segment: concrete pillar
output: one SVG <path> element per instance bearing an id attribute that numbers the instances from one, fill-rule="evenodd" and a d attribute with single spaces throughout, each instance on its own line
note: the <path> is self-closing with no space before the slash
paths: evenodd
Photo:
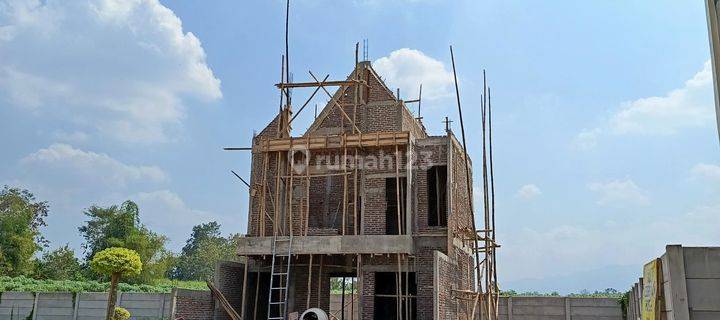
<path id="1" fill-rule="evenodd" d="M 171 299 L 170 304 L 171 302 L 170 309 L 170 319 L 175 319 L 177 308 L 176 310 L 177 298 L 177 288 L 173 288 L 171 291 Z"/>
<path id="2" fill-rule="evenodd" d="M 41 293 L 40 292 L 36 292 L 34 295 L 33 309 L 32 312 L 32 320 L 36 320 L 37 318 L 38 312 L 37 307 L 38 309 L 38 300 Z"/>
<path id="3" fill-rule="evenodd" d="M 73 296 L 74 297 L 73 316 L 73 320 L 77 320 L 78 317 L 79 303 L 81 295 L 81 293 L 79 292 L 75 292 Z"/>
<path id="4" fill-rule="evenodd" d="M 566 297 L 565 297 L 564 301 L 565 307 L 565 319 L 567 320 L 571 320 L 571 311 L 570 298 Z"/>
<path id="5" fill-rule="evenodd" d="M 509 296 L 508 299 L 507 311 L 508 313 L 508 320 L 513 320 L 513 309 L 512 300 L 513 300 L 512 296 Z"/>
<path id="6" fill-rule="evenodd" d="M 669 280 L 670 294 L 666 293 L 666 299 L 670 299 L 672 302 L 672 317 L 668 316 L 668 320 L 690 320 L 686 279 L 684 257 L 683 248 L 679 245 L 667 245 L 666 250 L 668 265 L 663 267 L 668 267 Z"/>

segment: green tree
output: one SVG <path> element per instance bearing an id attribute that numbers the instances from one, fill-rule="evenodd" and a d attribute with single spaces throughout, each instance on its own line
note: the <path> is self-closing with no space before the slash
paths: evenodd
<path id="1" fill-rule="evenodd" d="M 177 258 L 175 267 L 172 272 L 171 277 L 184 280 L 205 280 L 209 279 L 213 276 L 216 263 L 219 261 L 232 260 L 237 260 L 236 249 L 236 239 L 239 235 L 231 235 L 227 237 L 222 237 L 220 231 L 220 225 L 215 221 L 194 226 L 190 237 L 181 251 L 181 255 Z"/>
<path id="2" fill-rule="evenodd" d="M 40 233 L 39 228 L 46 225 L 44 218 L 48 216 L 49 207 L 46 201 L 37 201 L 32 193 L 27 190 L 5 186 L 0 192 L 0 237 L 0 275 L 16 276 L 30 274 L 34 269 L 33 255 L 47 243 Z"/>
<path id="3" fill-rule="evenodd" d="M 138 206 L 133 201 L 125 201 L 122 205 L 106 207 L 93 206 L 86 210 L 84 214 L 90 218 L 79 230 L 86 241 L 83 245 L 86 255 L 86 261 L 90 260 L 96 253 L 110 247 L 121 247 L 131 249 L 137 252 L 144 266 L 142 273 L 127 278 L 129 283 L 151 283 L 155 280 L 164 277 L 170 265 L 171 254 L 165 249 L 166 237 L 153 232 L 140 223 Z"/>
<path id="4" fill-rule="evenodd" d="M 111 279 L 111 282 L 106 313 L 106 320 L 113 320 L 115 312 L 115 305 L 117 298 L 117 285 L 122 275 L 130 276 L 137 275 L 142 271 L 142 265 L 139 254 L 133 250 L 122 248 L 113 247 L 97 252 L 90 263 L 92 269 L 99 273 L 109 275 Z"/>
<path id="5" fill-rule="evenodd" d="M 45 252 L 39 262 L 37 276 L 47 279 L 58 280 L 76 280 L 81 278 L 81 266 L 79 261 L 75 256 L 74 252 L 66 243 L 66 245 L 49 252 Z"/>
<path id="6" fill-rule="evenodd" d="M 204 223 L 193 227 L 192 232 L 190 238 L 186 241 L 186 245 L 182 249 L 182 255 L 191 255 L 197 252 L 200 246 L 200 242 L 205 240 L 221 238 L 220 226 L 217 222 L 213 221 L 212 222 Z"/>

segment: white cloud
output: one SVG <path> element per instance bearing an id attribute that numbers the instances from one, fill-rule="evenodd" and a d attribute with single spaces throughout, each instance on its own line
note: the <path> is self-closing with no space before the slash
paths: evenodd
<path id="1" fill-rule="evenodd" d="M 406 99 L 415 99 L 418 97 L 420 84 L 423 84 L 423 99 L 434 99 L 449 96 L 453 85 L 453 77 L 442 62 L 426 55 L 422 51 L 407 48 L 404 48 L 391 52 L 389 56 L 380 58 L 373 63 L 373 67 L 383 78 L 388 85 L 392 88 L 396 87 L 400 88 L 402 97 Z"/>
<path id="2" fill-rule="evenodd" d="M 598 136 L 602 133 L 602 129 L 597 128 L 589 130 L 585 129 L 580 133 L 576 136 L 573 142 L 574 146 L 582 150 L 589 150 L 594 148 L 597 144 Z"/>
<path id="3" fill-rule="evenodd" d="M 703 69 L 698 72 L 680 88 L 672 90 L 665 95 L 648 97 L 622 103 L 621 110 L 613 114 L 605 125 L 592 129 L 584 129 L 573 139 L 573 145 L 582 150 L 589 150 L 596 146 L 599 137 L 607 134 L 622 135 L 671 135 L 687 129 L 713 125 L 715 116 L 712 83 L 711 64 L 709 60 L 704 63 Z"/>
<path id="4" fill-rule="evenodd" d="M 621 111 L 614 115 L 610 122 L 610 126 L 613 132 L 619 134 L 634 134 L 663 135 L 674 134 L 683 129 L 704 126 L 713 123 L 714 118 L 712 84 L 711 64 L 708 60 L 702 69 L 691 79 L 685 82 L 683 87 L 670 91 L 666 95 L 643 98 L 624 103 Z"/>
<path id="5" fill-rule="evenodd" d="M 169 181 L 167 174 L 158 167 L 124 163 L 103 153 L 82 150 L 66 144 L 57 143 L 36 151 L 20 159 L 15 170 L 17 179 L 0 183 L 29 189 L 40 199 L 49 201 L 51 209 L 45 234 L 54 243 L 72 242 L 74 247 L 79 248 L 80 240 L 75 233 L 67 233 L 80 225 L 84 219 L 83 210 L 91 205 L 107 206 L 121 203 L 128 199 L 136 202 L 140 208 L 140 220 L 154 231 L 169 237 L 169 249 L 179 250 L 189 235 L 193 226 L 202 222 L 215 221 L 230 227 L 233 222 L 224 220 L 222 216 L 206 211 L 193 208 L 189 205 L 177 194 L 166 188 Z"/>
<path id="6" fill-rule="evenodd" d="M 69 132 L 61 130 L 58 130 L 52 133 L 52 137 L 56 140 L 72 143 L 81 143 L 85 142 L 89 139 L 89 135 L 87 133 L 80 131 L 75 131 Z"/>
<path id="7" fill-rule="evenodd" d="M 691 171 L 692 171 L 693 175 L 714 181 L 720 182 L 720 166 L 717 165 L 700 163 L 694 166 Z"/>
<path id="8" fill-rule="evenodd" d="M 514 280 L 529 278 L 547 279 L 553 276 L 573 274 L 584 271 L 596 270 L 615 265 L 635 266 L 636 275 L 642 274 L 642 265 L 651 259 L 660 255 L 667 244 L 682 244 L 686 246 L 704 246 L 713 245 L 720 241 L 720 204 L 697 206 L 682 214 L 674 216 L 659 216 L 652 219 L 635 219 L 628 217 L 623 223 L 607 222 L 601 225 L 587 226 L 565 224 L 546 229 L 529 226 L 506 237 L 498 235 L 503 246 L 499 251 L 501 268 L 505 279 Z M 614 280 L 598 278 L 597 283 Z M 608 248 L 622 248 L 622 250 L 608 250 Z M 604 289 L 604 287 L 590 288 L 583 289 Z"/>
<path id="9" fill-rule="evenodd" d="M 539 196 L 542 194 L 540 188 L 538 187 L 534 184 L 526 184 L 519 188 L 519 189 L 516 194 L 516 197 L 525 200 L 530 200 Z"/>
<path id="10" fill-rule="evenodd" d="M 603 183 L 596 182 L 588 184 L 588 189 L 599 194 L 598 205 L 609 206 L 638 205 L 648 205 L 650 202 L 646 191 L 639 187 L 635 182 L 628 178 L 621 180 L 615 180 Z"/>
<path id="11" fill-rule="evenodd" d="M 54 244 L 70 242 L 74 248 L 80 248 L 80 239 L 75 231 L 85 218 L 82 212 L 91 205 L 107 206 L 121 203 L 138 190 L 155 190 L 167 185 L 169 181 L 168 175 L 161 169 L 155 166 L 133 164 L 121 161 L 106 154 L 79 149 L 67 144 L 56 143 L 31 153 L 17 161 L 17 163 L 9 168 L 14 175 L 11 179 L 0 181 L 0 186 L 5 184 L 27 189 L 34 193 L 37 198 L 49 202 L 51 212 L 47 219 L 48 225 L 43 233 Z"/>
<path id="12" fill-rule="evenodd" d="M 220 83 L 206 63 L 206 56 L 198 38 L 191 33 L 183 33 L 181 20 L 170 10 L 156 0 L 88 0 L 78 1 L 0 0 L 0 56 L 3 62 L 0 66 L 0 98 L 36 114 L 71 123 L 119 140 L 151 142 L 170 140 L 170 131 L 178 127 L 185 115 L 184 99 L 189 98 L 211 101 L 221 97 Z"/>
<path id="13" fill-rule="evenodd" d="M 167 176 L 160 168 L 153 166 L 136 166 L 123 163 L 105 154 L 76 149 L 69 145 L 56 143 L 46 148 L 41 149 L 21 159 L 20 164 L 26 172 L 40 173 L 45 172 L 49 174 L 47 178 L 54 176 L 63 176 L 68 179 L 58 179 L 61 185 L 79 185 L 82 181 L 89 184 L 85 187 L 96 188 L 100 184 L 107 186 L 112 186 L 113 189 L 122 188 L 133 182 L 137 182 L 146 180 L 152 182 L 162 182 L 167 180 Z"/>
<path id="14" fill-rule="evenodd" d="M 168 190 L 159 190 L 150 192 L 142 192 L 129 197 L 131 200 L 136 201 L 140 209 L 142 221 L 153 230 L 167 236 L 170 242 L 169 247 L 174 250 L 178 250 L 182 247 L 183 243 L 189 236 L 194 225 L 211 221 L 216 221 L 224 225 L 222 217 L 213 213 L 201 210 L 190 208 L 179 195 Z"/>

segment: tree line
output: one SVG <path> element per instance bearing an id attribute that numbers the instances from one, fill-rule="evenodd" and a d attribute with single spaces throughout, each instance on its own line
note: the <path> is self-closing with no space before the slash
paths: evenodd
<path id="1" fill-rule="evenodd" d="M 86 219 L 77 229 L 83 240 L 81 257 L 76 256 L 75 251 L 67 244 L 58 246 L 51 250 L 51 243 L 42 235 L 42 227 L 46 226 L 46 218 L 51 212 L 48 202 L 37 200 L 30 191 L 19 188 L 4 186 L 0 192 L 0 275 L 13 277 L 22 276 L 37 279 L 66 280 L 85 280 L 108 281 L 108 276 L 94 271 L 90 266 L 93 256 L 104 249 L 115 247 L 131 249 L 138 253 L 143 267 L 141 273 L 123 279 L 126 283 L 137 284 L 153 284 L 162 279 L 193 280 L 206 280 L 212 278 L 216 262 L 222 260 L 236 260 L 235 247 L 239 234 L 221 235 L 220 224 L 214 221 L 195 225 L 180 253 L 174 253 L 166 248 L 168 240 L 166 236 L 153 231 L 141 222 L 140 209 L 137 204 L 129 200 L 117 205 L 105 207 L 93 205 L 83 211 Z"/>

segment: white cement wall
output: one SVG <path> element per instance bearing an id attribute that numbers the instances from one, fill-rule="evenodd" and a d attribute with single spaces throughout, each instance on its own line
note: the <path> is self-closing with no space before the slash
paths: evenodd
<path id="1" fill-rule="evenodd" d="M 519 297 L 506 297 L 500 298 L 499 307 L 499 320 L 613 320 L 622 320 L 622 312 L 620 303 L 617 299 L 607 298 L 587 298 L 565 297 Z"/>
<path id="2" fill-rule="evenodd" d="M 25 320 L 32 314 L 31 320 L 104 320 L 107 303 L 107 293 L 39 293 L 17 292 L 5 292 L 0 295 L 0 320 Z M 142 320 L 161 319 L 169 319 L 172 311 L 172 294 L 154 293 L 118 293 L 118 305 L 128 310 L 134 319 Z"/>

